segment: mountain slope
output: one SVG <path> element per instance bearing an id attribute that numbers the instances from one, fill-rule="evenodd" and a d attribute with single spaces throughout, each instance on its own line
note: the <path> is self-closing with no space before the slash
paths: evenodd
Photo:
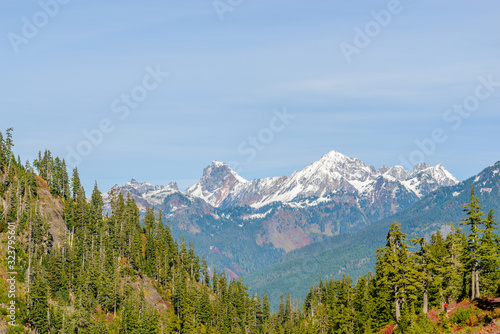
<path id="1" fill-rule="evenodd" d="M 470 178 L 454 186 L 440 188 L 426 196 L 420 201 L 405 210 L 371 225 L 359 231 L 331 237 L 286 254 L 278 263 L 259 272 L 246 276 L 245 281 L 252 292 L 259 292 L 268 291 L 272 303 L 277 303 L 280 295 L 286 291 L 292 291 L 292 296 L 299 298 L 305 294 L 308 287 L 307 283 L 315 280 L 342 276 L 344 273 L 354 278 L 373 270 L 376 261 L 375 256 L 377 248 L 382 247 L 385 243 L 385 236 L 393 221 L 400 221 L 404 232 L 409 234 L 408 239 L 414 236 L 425 236 L 427 240 L 435 230 L 442 229 L 445 235 L 449 229 L 450 221 L 457 227 L 460 219 L 465 217 L 461 206 L 470 201 L 470 189 L 474 187 L 485 211 L 491 208 L 496 212 L 500 212 L 500 162 L 497 163 L 485 169 L 476 176 Z"/>

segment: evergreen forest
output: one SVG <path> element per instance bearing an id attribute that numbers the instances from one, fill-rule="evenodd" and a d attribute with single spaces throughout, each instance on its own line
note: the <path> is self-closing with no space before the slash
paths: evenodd
<path id="1" fill-rule="evenodd" d="M 272 310 L 266 293 L 260 296 L 249 292 L 242 279 L 230 279 L 223 270 L 208 267 L 203 254 L 196 254 L 193 243 L 172 237 L 169 225 L 161 212 L 150 206 L 142 214 L 133 199 L 120 193 L 111 194 L 111 209 L 106 211 L 97 182 L 90 193 L 83 188 L 78 169 L 68 170 L 65 161 L 45 150 L 32 162 L 23 162 L 14 155 L 13 129 L 8 129 L 0 135 L 0 229 L 1 273 L 5 284 L 0 284 L 1 332 L 12 333 L 260 333 L 439 333 L 500 327 L 500 303 L 494 301 L 500 295 L 500 240 L 495 212 L 482 206 L 472 188 L 469 202 L 461 208 L 464 219 L 451 223 L 451 232 L 445 236 L 437 229 L 428 241 L 422 238 L 407 239 L 403 223 L 394 222 L 387 233 L 385 246 L 377 249 L 375 271 L 355 279 L 346 276 L 312 282 L 309 292 L 300 300 L 292 300 L 289 294 L 281 296 L 278 309 Z"/>

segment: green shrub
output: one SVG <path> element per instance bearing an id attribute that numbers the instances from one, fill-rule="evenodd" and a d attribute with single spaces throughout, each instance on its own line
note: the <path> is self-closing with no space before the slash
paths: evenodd
<path id="1" fill-rule="evenodd" d="M 477 324 L 478 320 L 479 311 L 475 310 L 471 307 L 467 308 L 459 308 L 453 315 L 451 319 L 452 322 L 459 325 L 463 325 L 467 324 L 469 325 L 473 325 Z"/>
<path id="2" fill-rule="evenodd" d="M 413 327 L 415 333 L 418 334 L 424 334 L 437 333 L 437 330 L 434 328 L 431 320 L 429 320 L 426 314 L 420 313 L 418 316 L 416 323 Z"/>

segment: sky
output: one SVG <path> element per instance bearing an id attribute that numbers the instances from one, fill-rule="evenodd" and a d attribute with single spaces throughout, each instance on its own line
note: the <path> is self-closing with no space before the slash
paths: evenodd
<path id="1" fill-rule="evenodd" d="M 442 164 L 461 181 L 500 160 L 500 4 L 497 0 L 471 1 L 392 0 L 388 1 L 210 0 L 80 1 L 70 0 L 12 1 L 2 0 L 0 6 L 0 131 L 14 127 L 15 153 L 32 162 L 40 150 L 49 149 L 53 155 L 65 158 L 71 168 L 77 167 L 88 194 L 96 180 L 102 192 L 117 184 L 123 184 L 132 178 L 154 184 L 166 184 L 175 180 L 182 190 L 197 182 L 206 166 L 214 160 L 225 161 L 245 179 L 290 175 L 333 149 L 375 167 L 401 165 L 411 170 L 416 163 Z"/>

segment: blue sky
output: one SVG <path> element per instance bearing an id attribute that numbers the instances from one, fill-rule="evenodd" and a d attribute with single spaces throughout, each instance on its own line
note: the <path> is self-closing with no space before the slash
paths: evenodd
<path id="1" fill-rule="evenodd" d="M 133 178 L 157 184 L 177 181 L 182 189 L 196 182 L 205 166 L 215 159 L 230 162 L 243 177 L 249 179 L 292 174 L 333 149 L 376 166 L 402 164 L 406 167 L 423 160 L 432 165 L 441 163 L 460 179 L 465 179 L 500 159 L 500 1 L 442 1 L 292 1 L 237 0 L 147 1 L 44 1 L 1 1 L 0 6 L 0 128 L 15 127 L 15 151 L 24 159 L 33 159 L 39 150 L 50 149 L 55 156 L 68 157 L 71 150 L 79 154 L 78 167 L 88 193 L 96 179 L 102 191 Z M 154 80 L 149 72 L 169 73 Z M 95 135 L 93 144 L 85 137 L 84 131 Z M 345 57 L 345 45 L 357 50 Z M 460 113 L 453 105 L 465 105 Z M 103 121 L 106 132 L 97 129 Z M 122 97 L 129 95 L 128 105 Z"/>

